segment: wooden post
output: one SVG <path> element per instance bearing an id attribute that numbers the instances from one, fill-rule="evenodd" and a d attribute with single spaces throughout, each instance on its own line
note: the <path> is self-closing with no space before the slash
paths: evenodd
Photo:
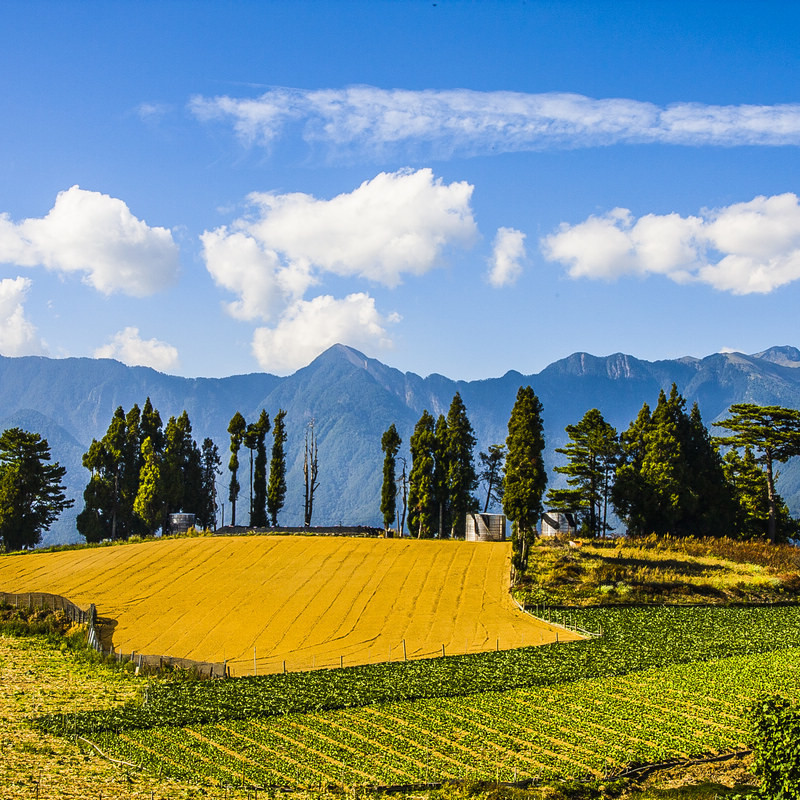
<path id="1" fill-rule="evenodd" d="M 406 642 L 405 638 L 404 640 L 403 638 L 403 649 L 404 661 L 407 661 Z"/>
<path id="2" fill-rule="evenodd" d="M 343 655 L 340 654 L 340 668 L 344 667 L 343 666 Z"/>
<path id="3" fill-rule="evenodd" d="M 445 645 L 446 644 L 442 643 L 442 657 L 445 657 Z"/>
<path id="4" fill-rule="evenodd" d="M 256 653 L 256 648 L 254 645 L 254 654 L 253 658 L 254 666 L 254 676 L 257 675 Z"/>

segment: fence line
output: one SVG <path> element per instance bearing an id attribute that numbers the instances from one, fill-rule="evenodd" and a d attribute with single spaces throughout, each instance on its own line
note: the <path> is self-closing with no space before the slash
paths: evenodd
<path id="1" fill-rule="evenodd" d="M 32 610 L 43 609 L 54 611 L 62 611 L 73 623 L 87 626 L 87 639 L 89 646 L 101 655 L 115 657 L 117 661 L 132 662 L 139 673 L 148 673 L 161 671 L 165 669 L 178 669 L 194 671 L 201 677 L 218 678 L 228 677 L 227 663 L 204 662 L 164 655 L 152 655 L 133 652 L 124 654 L 115 650 L 112 644 L 109 648 L 104 648 L 100 635 L 96 606 L 92 602 L 88 609 L 83 609 L 63 596 L 43 592 L 11 593 L 0 591 L 0 605 L 10 606 Z"/>

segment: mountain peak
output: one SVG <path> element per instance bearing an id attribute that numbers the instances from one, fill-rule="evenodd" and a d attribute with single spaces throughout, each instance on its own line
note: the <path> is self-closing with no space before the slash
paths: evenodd
<path id="1" fill-rule="evenodd" d="M 795 347 L 786 345 L 784 346 L 774 346 L 752 356 L 782 366 L 794 368 L 800 367 L 800 351 Z"/>

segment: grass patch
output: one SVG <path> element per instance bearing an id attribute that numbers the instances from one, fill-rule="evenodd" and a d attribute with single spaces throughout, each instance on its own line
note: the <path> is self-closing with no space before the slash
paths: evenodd
<path id="1" fill-rule="evenodd" d="M 577 606 L 645 604 L 712 604 L 775 602 L 800 599 L 800 549 L 786 545 L 771 545 L 759 542 L 741 542 L 728 539 L 683 539 L 651 536 L 642 539 L 584 540 L 579 547 L 570 546 L 567 540 L 541 541 L 531 551 L 528 572 L 515 592 L 519 600 L 528 604 L 572 605 Z"/>

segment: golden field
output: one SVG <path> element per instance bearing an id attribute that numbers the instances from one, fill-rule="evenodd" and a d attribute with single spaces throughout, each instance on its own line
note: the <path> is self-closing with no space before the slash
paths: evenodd
<path id="1" fill-rule="evenodd" d="M 42 591 L 63 595 L 82 607 L 95 602 L 100 616 L 114 620 L 113 643 L 116 650 L 228 663 L 234 676 L 279 671 L 308 669 L 396 660 L 411 658 L 446 655 L 517 647 L 579 637 L 518 612 L 508 592 L 510 544 L 502 543 L 314 537 L 249 536 L 172 539 L 52 553 L 31 553 L 0 557 L 0 592 Z"/>

